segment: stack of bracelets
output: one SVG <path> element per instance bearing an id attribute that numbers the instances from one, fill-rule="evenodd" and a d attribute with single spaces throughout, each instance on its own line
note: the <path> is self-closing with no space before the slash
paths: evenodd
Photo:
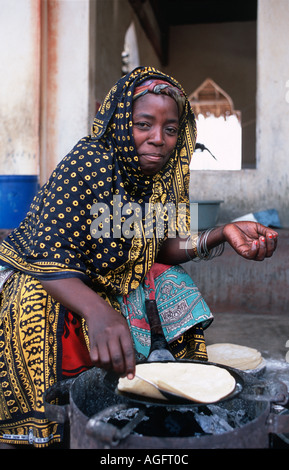
<path id="1" fill-rule="evenodd" d="M 190 235 L 186 241 L 185 249 L 188 260 L 192 260 L 196 262 L 203 260 L 207 261 L 215 257 L 222 255 L 224 248 L 224 243 L 217 246 L 210 250 L 207 247 L 207 240 L 210 233 L 213 229 L 208 230 L 204 231 L 200 234 L 196 234 Z M 188 251 L 188 247 L 189 242 L 191 245 L 189 248 L 193 250 L 195 256 L 191 257 Z"/>

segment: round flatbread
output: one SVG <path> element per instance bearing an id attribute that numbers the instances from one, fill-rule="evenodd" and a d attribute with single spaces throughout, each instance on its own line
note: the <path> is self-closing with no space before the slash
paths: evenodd
<path id="1" fill-rule="evenodd" d="M 212 365 L 181 362 L 171 363 L 150 363 L 140 364 L 136 366 L 136 373 L 143 377 L 153 382 L 165 390 L 170 391 L 182 397 L 201 403 L 212 403 L 222 399 L 234 391 L 236 384 L 235 378 L 224 368 Z M 118 390 L 122 392 L 127 392 L 159 399 L 163 399 L 163 395 L 151 385 L 136 377 L 132 381 L 125 378 L 120 378 L 118 385 Z"/>
<path id="2" fill-rule="evenodd" d="M 257 349 L 230 343 L 215 343 L 217 344 L 208 345 L 207 348 L 208 359 L 210 363 L 211 362 L 228 366 L 242 370 L 249 370 L 254 369 L 259 366 L 262 361 L 262 357 L 260 352 Z"/>

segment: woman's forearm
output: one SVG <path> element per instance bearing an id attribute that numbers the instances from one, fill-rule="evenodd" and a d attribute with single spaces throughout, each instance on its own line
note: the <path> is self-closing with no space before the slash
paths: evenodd
<path id="1" fill-rule="evenodd" d="M 173 265 L 183 263 L 189 261 L 189 259 L 193 259 L 196 255 L 190 243 L 187 243 L 187 238 L 181 238 L 178 237 L 174 238 L 168 238 L 164 243 L 159 253 L 157 258 L 157 262 Z M 223 233 L 223 226 L 212 229 L 208 235 L 207 242 L 207 247 L 209 250 L 219 245 L 225 241 Z"/>
<path id="2" fill-rule="evenodd" d="M 65 279 L 46 281 L 41 281 L 41 283 L 48 294 L 68 309 L 84 318 L 96 311 L 107 303 L 103 299 L 80 279 L 78 278 L 63 278 Z"/>
<path id="3" fill-rule="evenodd" d="M 98 367 L 106 369 L 114 369 L 115 372 L 121 375 L 126 375 L 130 378 L 134 377 L 135 367 L 135 355 L 131 335 L 125 318 L 106 301 L 89 287 L 81 280 L 77 278 L 70 278 L 50 281 L 43 281 L 42 284 L 47 293 L 63 305 L 86 320 L 90 346 L 90 356 L 93 363 Z"/>
<path id="4" fill-rule="evenodd" d="M 236 253 L 245 258 L 257 261 L 261 261 L 267 257 L 271 257 L 277 247 L 278 233 L 270 228 L 258 223 L 247 221 L 238 221 L 240 222 L 229 223 L 208 231 L 201 238 L 199 243 L 194 239 L 194 235 L 186 239 L 176 238 L 167 239 L 164 243 L 159 253 L 157 260 L 158 262 L 168 264 L 176 264 L 183 263 L 195 258 L 198 254 L 205 255 L 210 250 L 225 242 L 227 242 L 234 249 Z M 214 257 L 223 252 L 217 250 L 217 254 L 213 253 Z M 199 251 L 195 250 L 198 245 Z"/>

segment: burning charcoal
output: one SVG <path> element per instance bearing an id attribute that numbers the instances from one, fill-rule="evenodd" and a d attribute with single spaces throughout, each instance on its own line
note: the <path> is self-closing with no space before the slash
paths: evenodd
<path id="1" fill-rule="evenodd" d="M 246 412 L 243 410 L 239 410 L 233 414 L 235 414 L 235 421 L 236 427 L 240 427 L 248 421 L 247 418 Z"/>
<path id="2" fill-rule="evenodd" d="M 208 405 L 205 412 L 201 414 L 208 415 L 214 415 L 213 423 L 218 420 L 220 424 L 219 428 L 224 429 L 219 432 L 224 432 L 240 427 L 245 424 L 248 420 L 247 414 L 245 410 L 240 408 L 229 410 L 225 408 L 219 406 L 213 405 Z M 217 434 L 218 432 L 212 432 Z"/>
<path id="3" fill-rule="evenodd" d="M 125 420 L 129 420 L 128 421 L 136 415 L 139 411 L 139 409 L 137 408 L 130 408 L 124 410 L 118 411 L 107 417 L 102 419 L 104 422 L 108 422 L 109 420 L 113 420 L 113 419 L 121 421 Z"/>
<path id="4" fill-rule="evenodd" d="M 216 414 L 209 415 L 202 413 L 196 413 L 195 415 L 195 419 L 198 423 L 204 432 L 208 434 L 221 434 L 225 432 L 232 431 L 233 429 L 228 423 L 225 419 L 221 418 Z"/>

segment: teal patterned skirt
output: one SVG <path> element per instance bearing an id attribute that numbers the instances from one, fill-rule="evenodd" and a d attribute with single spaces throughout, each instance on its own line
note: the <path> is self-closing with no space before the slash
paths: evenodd
<path id="1" fill-rule="evenodd" d="M 122 313 L 126 318 L 130 328 L 136 352 L 146 357 L 149 355 L 151 340 L 150 329 L 145 306 L 146 299 L 155 299 L 164 335 L 175 358 L 186 358 L 202 360 L 207 360 L 206 348 L 204 339 L 203 330 L 209 326 L 213 320 L 213 315 L 194 282 L 182 266 L 171 266 L 155 263 L 147 275 L 144 282 L 134 291 L 124 297 L 118 297 Z"/>

